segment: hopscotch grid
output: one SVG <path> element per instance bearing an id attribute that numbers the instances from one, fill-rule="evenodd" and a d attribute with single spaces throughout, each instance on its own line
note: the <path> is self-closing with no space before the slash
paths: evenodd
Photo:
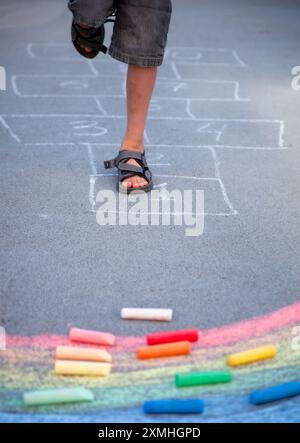
<path id="1" fill-rule="evenodd" d="M 52 74 L 18 74 L 14 77 L 21 78 L 57 78 L 64 77 L 73 78 L 71 77 L 78 78 L 84 78 L 93 79 L 100 78 L 98 79 L 105 78 L 113 78 L 122 80 L 126 79 L 126 75 L 118 74 L 107 74 L 103 73 L 95 75 L 91 74 L 70 74 L 58 74 L 60 75 Z M 162 84 L 167 83 L 172 83 L 181 82 L 185 83 L 192 82 L 215 83 L 224 84 L 231 84 L 235 85 L 240 82 L 233 80 L 216 80 L 201 78 L 191 77 L 184 80 L 180 74 L 177 75 L 180 77 L 168 77 L 158 72 L 158 79 Z"/>
<path id="2" fill-rule="evenodd" d="M 170 178 L 187 179 L 193 179 L 199 181 L 215 181 L 219 183 L 222 195 L 225 203 L 229 202 L 230 204 L 228 206 L 231 212 L 191 212 L 187 211 L 183 212 L 151 212 L 153 211 L 146 212 L 142 212 L 139 214 L 144 215 L 191 215 L 195 216 L 199 215 L 212 216 L 229 216 L 238 215 L 238 211 L 233 208 L 232 207 L 227 195 L 225 187 L 221 179 L 217 178 L 209 177 L 200 177 L 182 176 L 162 174 L 156 174 L 156 177 Z M 107 173 L 103 174 L 99 173 L 90 175 L 90 186 L 89 195 L 92 208 L 91 208 L 90 212 L 96 213 L 95 206 L 96 206 L 95 191 L 95 185 L 98 177 L 117 177 L 117 174 L 111 173 Z M 109 210 L 108 213 L 124 214 L 127 212 L 121 211 L 117 211 Z M 150 199 L 150 201 L 154 199 Z"/>
<path id="3" fill-rule="evenodd" d="M 279 124 L 279 147 L 236 146 L 215 144 L 201 145 L 185 145 L 151 144 L 145 130 L 146 146 L 156 148 L 175 148 L 208 149 L 212 155 L 215 171 L 215 177 L 202 177 L 182 176 L 162 174 L 156 175 L 159 177 L 165 177 L 199 180 L 218 181 L 224 202 L 231 211 L 227 213 L 214 213 L 204 212 L 205 215 L 238 215 L 238 211 L 233 206 L 228 196 L 227 191 L 221 177 L 220 170 L 220 162 L 216 153 L 216 148 L 241 149 L 268 149 L 272 150 L 287 149 L 284 145 L 284 124 L 283 120 L 242 119 L 233 119 L 197 118 L 191 110 L 191 106 L 192 102 L 210 101 L 252 101 L 249 99 L 240 99 L 239 94 L 240 83 L 236 81 L 200 80 L 205 83 L 234 84 L 234 99 L 227 99 L 215 97 L 209 98 L 199 98 L 193 99 L 189 97 L 165 97 L 153 96 L 160 100 L 186 100 L 186 112 L 188 117 L 161 117 L 149 116 L 149 119 L 166 120 L 175 120 L 213 122 L 244 122 L 275 123 Z M 182 57 L 179 60 L 174 56 L 172 61 L 172 51 L 179 49 L 186 49 L 186 47 L 175 46 L 177 47 L 169 47 L 165 63 L 170 64 L 171 69 L 177 81 L 182 81 L 182 77 L 177 69 L 177 65 L 214 66 L 238 66 L 243 67 L 247 66 L 239 56 L 236 50 L 230 50 L 226 48 L 188 48 L 201 52 L 209 51 L 220 52 L 230 52 L 236 63 L 197 62 L 191 60 L 187 60 Z M 21 97 L 91 97 L 94 99 L 98 109 L 104 115 L 86 114 L 77 114 L 78 117 L 125 118 L 127 116 L 117 115 L 118 116 L 109 115 L 103 108 L 99 99 L 104 98 L 124 98 L 125 92 L 125 82 L 123 86 L 124 95 L 98 94 L 58 94 L 21 94 L 17 87 L 16 80 L 18 76 L 12 76 L 12 87 L 15 94 Z M 95 186 L 97 177 L 111 175 L 115 176 L 117 174 L 98 174 L 93 151 L 93 147 L 98 146 L 115 146 L 115 143 L 103 143 L 81 142 L 77 144 L 86 145 L 87 149 L 90 167 L 92 172 L 90 179 L 89 200 L 92 206 L 92 212 L 95 212 Z M 29 43 L 26 48 L 29 56 L 38 60 L 53 60 L 80 61 L 86 63 L 86 61 L 67 58 L 58 58 L 40 57 L 35 54 L 33 46 L 39 44 Z M 100 74 L 98 70 L 90 59 L 87 63 L 93 75 L 62 75 L 53 77 L 84 77 L 88 78 L 101 77 L 106 77 L 106 75 Z M 74 145 L 74 142 L 64 143 L 41 142 L 43 143 L 25 143 L 26 146 L 39 145 Z M 49 117 L 49 115 L 20 115 L 15 114 L 7 117 Z M 5 115 L 0 118 L 1 123 L 10 131 L 12 137 L 16 136 L 4 120 Z M 218 132 L 217 141 L 219 141 L 223 130 L 228 126 L 224 123 L 222 129 Z M 52 116 L 58 116 L 75 117 L 75 114 L 52 114 Z M 109 77 L 123 78 L 123 82 L 127 79 L 121 75 L 117 76 L 107 75 Z M 109 60 L 103 59 L 103 63 L 117 63 L 113 60 Z M 163 77 L 168 82 L 176 82 L 173 78 Z M 199 81 L 199 79 L 188 79 L 185 83 Z M 47 75 L 25 76 L 22 77 L 46 77 Z M 44 43 L 43 46 L 52 47 L 56 45 Z M 56 46 L 61 46 L 68 47 L 71 45 L 63 44 L 57 44 Z M 205 131 L 210 133 L 215 131 Z M 157 164 L 161 166 L 164 164 Z"/>
<path id="4" fill-rule="evenodd" d="M 224 202 L 231 211 L 227 213 L 221 213 L 205 212 L 201 215 L 214 215 L 216 216 L 221 214 L 224 215 L 238 215 L 238 211 L 234 209 L 232 204 L 229 199 L 225 186 L 223 182 L 220 174 L 219 163 L 216 153 L 213 149 L 209 149 L 211 153 L 214 164 L 216 177 L 212 177 L 182 176 L 167 174 L 156 174 L 157 177 L 183 179 L 201 181 L 217 181 L 219 184 Z M 89 189 L 89 200 L 92 208 L 91 211 L 95 212 L 96 199 L 95 198 L 95 189 L 96 181 L 97 177 L 116 176 L 116 173 L 107 173 L 103 174 L 97 172 L 96 162 L 93 150 L 93 143 L 88 143 L 82 142 L 81 144 L 86 146 L 88 154 L 89 163 L 92 173 L 90 176 Z M 171 214 L 176 215 L 175 212 Z"/>
<path id="5" fill-rule="evenodd" d="M 126 97 L 126 76 L 114 75 L 75 75 L 67 75 L 35 74 L 31 75 L 27 74 L 22 74 L 12 76 L 13 90 L 17 96 L 24 97 L 64 97 L 76 97 L 80 96 L 87 97 L 95 96 L 101 98 L 101 97 L 114 98 L 122 98 Z M 85 78 L 89 79 L 93 78 L 120 78 L 122 81 L 122 89 L 123 95 L 117 94 L 25 94 L 21 93 L 17 85 L 18 78 L 61 78 Z M 214 97 L 202 98 L 197 98 L 192 100 L 211 101 L 251 101 L 249 98 L 241 99 L 239 96 L 239 81 L 225 80 L 197 79 L 189 79 L 178 84 L 182 77 L 176 79 L 160 80 L 163 86 L 166 83 L 170 85 L 175 84 L 174 91 L 176 86 L 187 85 L 195 82 L 199 83 L 218 84 L 225 84 L 233 86 L 233 98 Z M 158 98 L 171 100 L 178 99 L 188 99 L 191 97 L 163 97 L 155 96 L 152 98 Z M 172 66 L 175 66 L 174 61 Z"/>
<path id="6" fill-rule="evenodd" d="M 102 78 L 100 77 L 107 78 L 116 78 L 121 79 L 126 81 L 126 75 L 108 74 L 100 74 L 96 76 L 91 74 L 75 74 L 70 74 L 19 74 L 13 76 L 19 78 L 55 78 L 66 77 L 70 78 L 75 77 L 85 77 L 89 79 Z M 190 78 L 186 79 L 169 77 L 162 79 L 158 76 L 158 81 L 162 80 L 162 83 L 166 83 L 178 85 L 176 84 L 185 84 L 191 82 L 191 83 L 196 82 L 200 83 L 221 84 L 227 84 L 235 86 L 239 85 L 239 81 L 235 80 L 208 79 L 202 78 Z"/>
<path id="7" fill-rule="evenodd" d="M 187 117 L 165 116 L 149 116 L 149 118 L 159 120 L 163 119 L 172 120 L 176 120 L 205 121 L 214 122 L 212 121 L 222 122 L 261 123 L 274 123 L 283 124 L 283 120 L 277 119 L 265 119 L 231 118 L 207 117 L 197 117 L 191 118 Z M 74 114 L 64 113 L 58 114 L 1 114 L 2 117 L 9 118 L 7 117 L 16 118 L 36 118 L 71 117 L 79 117 L 118 118 L 126 119 L 126 115 L 120 115 L 108 114 L 104 116 L 97 114 Z"/>
<path id="8" fill-rule="evenodd" d="M 42 94 L 20 94 L 17 88 L 13 88 L 15 94 L 23 98 L 79 98 L 83 97 L 87 98 L 96 97 L 103 98 L 124 99 L 124 95 L 102 94 Z M 247 99 L 225 98 L 212 97 L 210 98 L 196 98 L 190 99 L 196 102 L 251 102 L 251 99 Z M 173 101 L 185 100 L 189 97 L 172 97 L 168 96 L 166 97 L 162 97 L 155 95 L 152 97 L 155 99 Z"/>
<path id="9" fill-rule="evenodd" d="M 145 147 L 160 148 L 168 148 L 173 149 L 171 148 L 186 149 L 207 149 L 211 148 L 216 149 L 220 148 L 223 149 L 229 149 L 252 150 L 267 150 L 278 151 L 290 149 L 287 147 L 260 146 L 245 146 L 223 145 L 178 145 L 174 144 L 170 145 L 164 144 L 151 145 L 145 143 Z M 75 142 L 25 142 L 24 145 L 27 146 L 35 146 L 60 145 L 64 146 L 65 145 L 75 145 Z M 90 142 L 91 145 L 96 146 L 111 146 L 116 147 L 120 143 L 115 143 L 103 142 L 105 143 L 97 142 Z M 76 144 L 81 144 L 84 142 L 79 142 Z"/>
<path id="10" fill-rule="evenodd" d="M 73 58 L 72 61 L 73 61 L 86 64 L 89 68 L 93 74 L 92 77 L 97 77 L 98 73 L 96 69 L 93 64 L 92 60 L 77 59 Z M 32 49 L 33 45 L 38 45 L 35 43 L 30 42 L 26 46 L 26 51 L 29 56 L 37 60 L 47 60 L 51 61 L 51 59 L 49 58 L 43 58 L 37 57 L 34 53 Z M 51 46 L 51 44 L 37 44 L 40 45 Z M 76 74 L 73 76 L 79 77 L 82 75 Z M 62 43 L 63 44 L 58 44 L 56 45 L 62 46 L 66 45 Z M 64 61 L 64 60 L 63 58 L 59 58 L 60 61 Z M 63 76 L 63 74 L 62 74 L 58 76 Z M 69 61 L 71 60 L 65 60 L 65 61 Z"/>
<path id="11" fill-rule="evenodd" d="M 170 145 L 166 144 L 151 144 L 146 129 L 145 132 L 145 139 L 148 146 L 152 146 L 167 147 L 171 146 L 178 147 L 199 147 L 225 148 L 248 149 L 260 149 L 273 150 L 288 149 L 283 145 L 284 133 L 284 123 L 282 120 L 268 119 L 247 119 L 225 118 L 207 118 L 185 117 L 171 117 L 149 116 L 149 120 L 169 120 L 186 121 L 213 122 L 223 122 L 224 124 L 221 131 L 217 131 L 220 137 L 217 137 L 217 141 L 219 141 L 223 131 L 227 127 L 226 123 L 258 123 L 279 124 L 279 133 L 278 146 L 245 146 L 237 145 L 215 144 L 179 145 L 174 144 Z M 2 114 L 3 125 L 8 125 L 3 118 L 53 118 L 57 117 L 62 118 L 83 118 L 126 119 L 126 116 L 111 115 L 107 114 L 106 115 L 94 114 Z M 216 131 L 204 131 L 208 133 L 215 133 Z M 100 141 L 95 144 L 102 144 Z M 18 137 L 15 133 L 16 141 Z M 97 105 L 101 103 L 96 101 Z M 104 108 L 102 111 L 105 112 Z"/>
<path id="12" fill-rule="evenodd" d="M 173 60 L 171 59 L 169 62 L 169 58 L 172 58 L 172 51 L 175 51 L 179 49 L 186 49 L 194 51 L 203 52 L 220 52 L 227 53 L 231 54 L 236 63 L 227 63 L 205 62 L 194 62 L 190 60 L 177 60 L 176 58 L 176 63 L 180 64 L 184 64 L 202 66 L 224 66 L 243 67 L 247 66 L 241 59 L 236 50 L 231 50 L 227 48 L 207 48 L 195 47 L 173 46 L 168 46 L 165 57 L 164 63 L 172 65 Z M 74 57 L 42 57 L 35 54 L 33 48 L 34 46 L 51 47 L 55 47 L 55 46 L 68 48 L 72 48 L 71 44 L 63 43 L 39 43 L 29 42 L 26 47 L 27 54 L 32 58 L 38 60 L 59 61 L 63 61 L 87 63 L 85 60 Z M 113 58 L 105 58 L 103 57 L 101 61 L 111 63 L 117 63 Z"/>

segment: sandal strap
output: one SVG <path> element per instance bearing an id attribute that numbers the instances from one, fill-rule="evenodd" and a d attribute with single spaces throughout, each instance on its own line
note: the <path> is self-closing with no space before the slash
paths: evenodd
<path id="1" fill-rule="evenodd" d="M 127 150 L 122 150 L 116 157 L 110 160 L 104 161 L 104 165 L 105 169 L 109 169 L 114 167 L 118 167 L 120 181 L 133 176 L 138 175 L 144 178 L 149 182 L 151 181 L 152 175 L 148 167 L 146 160 L 145 154 L 140 152 Z M 127 163 L 129 159 L 135 159 L 140 166 L 132 165 Z"/>
<path id="2" fill-rule="evenodd" d="M 130 172 L 138 174 L 139 173 L 143 173 L 144 169 L 145 168 L 141 168 L 143 167 L 127 164 L 129 163 L 120 162 L 118 166 L 118 170 L 122 172 Z"/>
<path id="3" fill-rule="evenodd" d="M 124 161 L 126 161 L 130 159 L 133 159 L 137 161 L 142 163 L 144 166 L 144 153 L 135 151 L 125 150 L 121 150 L 123 151 L 120 151 L 117 157 L 118 161 L 118 162 L 126 160 Z"/>
<path id="4" fill-rule="evenodd" d="M 118 167 L 118 166 L 120 162 L 125 160 L 126 161 L 130 159 L 133 159 L 137 161 L 142 163 L 143 167 L 147 167 L 146 159 L 145 158 L 145 154 L 137 151 L 122 150 L 119 153 L 116 157 L 110 160 L 104 161 L 104 165 L 105 169 L 109 169 L 114 167 Z"/>
<path id="5" fill-rule="evenodd" d="M 143 172 L 125 172 L 119 173 L 119 180 L 122 181 L 128 178 L 130 178 L 137 175 L 141 177 L 146 179 L 149 183 L 151 181 L 152 177 L 151 171 L 147 170 Z"/>
<path id="6" fill-rule="evenodd" d="M 104 161 L 104 165 L 105 169 L 110 169 L 116 167 L 116 158 L 112 158 L 114 159 Z"/>

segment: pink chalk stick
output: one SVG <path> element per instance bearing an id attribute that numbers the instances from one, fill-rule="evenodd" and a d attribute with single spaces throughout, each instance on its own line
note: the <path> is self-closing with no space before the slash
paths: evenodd
<path id="1" fill-rule="evenodd" d="M 101 345 L 112 346 L 115 344 L 115 336 L 110 333 L 97 331 L 87 330 L 76 328 L 70 328 L 69 339 L 74 342 L 78 342 L 85 343 Z"/>

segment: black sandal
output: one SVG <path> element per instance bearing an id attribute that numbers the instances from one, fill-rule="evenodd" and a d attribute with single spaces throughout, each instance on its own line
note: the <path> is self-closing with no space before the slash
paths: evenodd
<path id="1" fill-rule="evenodd" d="M 117 190 L 122 193 L 128 194 L 134 191 L 139 191 L 149 192 L 153 188 L 152 175 L 147 165 L 146 159 L 144 153 L 134 151 L 126 150 L 120 150 L 118 156 L 111 160 L 104 161 L 104 165 L 105 169 L 116 167 L 118 170 L 118 177 Z M 122 184 L 123 180 L 132 177 L 136 175 L 140 176 L 147 180 L 148 183 L 144 186 L 135 188 L 131 187 L 127 187 Z M 126 162 L 130 159 L 134 159 L 140 166 L 131 165 Z"/>
<path id="2" fill-rule="evenodd" d="M 105 36 L 105 31 L 104 24 L 97 28 L 92 27 L 90 28 L 86 28 L 77 23 L 73 20 L 71 28 L 71 35 L 73 44 L 77 51 L 83 56 L 90 59 L 95 58 L 102 51 L 105 55 L 107 51 L 107 47 L 103 44 Z M 115 19 L 107 18 L 104 23 L 110 22 L 114 22 Z M 85 48 L 91 49 L 91 51 L 86 51 Z M 114 16 L 114 14 L 111 15 Z"/>

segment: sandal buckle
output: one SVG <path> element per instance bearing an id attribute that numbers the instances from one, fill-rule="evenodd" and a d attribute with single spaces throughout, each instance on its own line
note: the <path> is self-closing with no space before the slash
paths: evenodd
<path id="1" fill-rule="evenodd" d="M 114 167 L 115 165 L 115 160 L 113 159 L 114 160 L 110 160 L 104 161 L 104 165 L 105 169 L 109 169 Z"/>

